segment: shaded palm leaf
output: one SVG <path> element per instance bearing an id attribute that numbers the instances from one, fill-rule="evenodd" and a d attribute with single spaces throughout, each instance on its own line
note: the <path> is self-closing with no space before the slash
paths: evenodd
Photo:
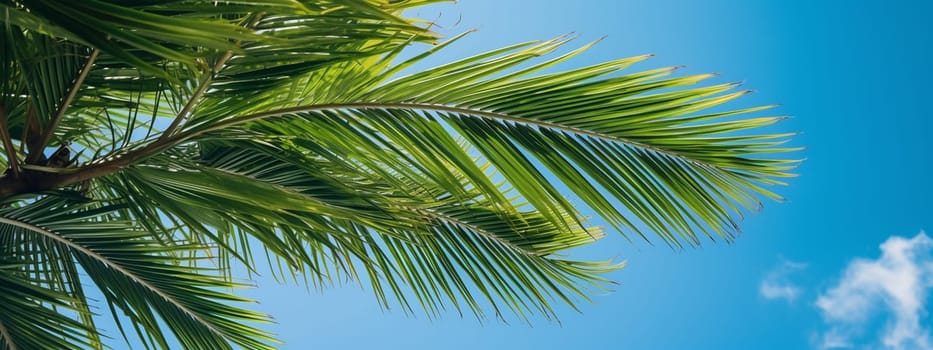
<path id="1" fill-rule="evenodd" d="M 4 229 L 3 241 L 13 248 L 36 242 L 45 242 L 63 247 L 81 267 L 104 295 L 109 307 L 120 309 L 134 325 L 145 329 L 145 334 L 156 346 L 169 347 L 160 329 L 160 322 L 164 322 L 185 348 L 210 349 L 229 348 L 231 342 L 249 348 L 269 348 L 269 344 L 261 340 L 269 335 L 237 321 L 265 321 L 264 315 L 234 307 L 230 303 L 248 301 L 221 291 L 237 285 L 212 276 L 210 269 L 179 265 L 182 260 L 177 253 L 199 247 L 176 245 L 168 247 L 152 239 L 149 232 L 137 229 L 131 223 L 113 218 L 113 207 L 91 204 L 77 205 L 55 197 L 48 197 L 24 206 L 0 210 L 0 224 Z M 75 329 L 80 330 L 85 324 L 57 314 L 47 321 L 62 325 L 48 330 L 54 332 L 51 341 L 67 342 L 69 348 L 84 348 L 97 337 L 94 332 L 88 341 L 77 337 Z M 70 301 L 73 295 L 67 294 L 37 293 L 16 299 L 12 306 L 22 307 L 76 303 L 87 304 L 87 300 Z M 29 348 L 28 343 L 38 340 L 27 336 L 23 345 L 18 345 L 17 331 L 13 330 L 6 341 L 14 348 Z M 60 255 L 59 259 L 72 259 Z M 32 286 L 45 284 L 32 282 Z"/>

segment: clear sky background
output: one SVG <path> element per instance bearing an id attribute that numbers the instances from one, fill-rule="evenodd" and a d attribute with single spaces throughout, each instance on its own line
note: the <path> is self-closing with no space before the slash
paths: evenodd
<path id="1" fill-rule="evenodd" d="M 897 1 L 583 0 L 576 2 L 501 0 L 464 0 L 412 12 L 417 17 L 436 18 L 448 36 L 473 28 L 480 30 L 437 57 L 436 63 L 530 39 L 547 39 L 570 32 L 580 33 L 579 45 L 606 35 L 604 42 L 564 67 L 577 66 L 653 52 L 657 56 L 632 68 L 637 70 L 687 64 L 684 74 L 721 73 L 715 82 L 740 81 L 757 92 L 731 105 L 738 108 L 780 102 L 776 113 L 795 116 L 780 129 L 803 132 L 793 143 L 809 147 L 799 155 L 807 158 L 791 186 L 780 191 L 790 199 L 786 204 L 766 203 L 764 210 L 745 219 L 742 234 L 734 244 L 708 242 L 698 250 L 673 251 L 663 245 L 629 244 L 613 233 L 595 248 L 573 253 L 593 258 L 627 259 L 629 267 L 610 276 L 621 283 L 614 293 L 596 296 L 595 303 L 582 305 L 582 314 L 563 308 L 561 325 L 537 318 L 531 325 L 490 321 L 483 323 L 451 313 L 439 320 L 406 316 L 399 311 L 381 312 L 369 291 L 356 286 L 338 287 L 317 293 L 260 279 L 260 288 L 247 293 L 263 302 L 258 308 L 275 316 L 279 324 L 272 327 L 289 349 L 714 349 L 927 348 L 933 322 L 927 311 L 933 268 L 930 239 L 919 232 L 933 229 L 931 170 L 931 100 L 933 13 L 929 1 Z"/>

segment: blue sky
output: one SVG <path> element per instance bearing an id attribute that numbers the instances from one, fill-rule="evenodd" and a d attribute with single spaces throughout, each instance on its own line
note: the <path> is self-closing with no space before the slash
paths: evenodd
<path id="1" fill-rule="evenodd" d="M 570 32 L 581 34 L 580 44 L 607 35 L 603 42 L 569 65 L 576 66 L 647 53 L 657 56 L 635 67 L 644 69 L 687 64 L 686 73 L 721 72 L 718 82 L 741 81 L 758 92 L 738 101 L 733 107 L 780 103 L 779 113 L 796 117 L 780 125 L 783 130 L 804 132 L 793 143 L 808 148 L 800 155 L 807 158 L 791 186 L 780 191 L 790 199 L 785 204 L 767 203 L 763 211 L 745 218 L 742 236 L 733 244 L 709 242 L 697 250 L 674 251 L 662 245 L 629 244 L 614 234 L 594 248 L 572 253 L 597 259 L 612 258 L 627 259 L 629 266 L 610 277 L 622 283 L 614 293 L 596 296 L 593 304 L 583 305 L 581 314 L 563 308 L 561 325 L 538 319 L 530 326 L 520 323 L 485 322 L 450 314 L 439 320 L 405 316 L 400 312 L 381 312 L 369 291 L 353 286 L 334 288 L 320 293 L 260 280 L 260 288 L 247 293 L 261 301 L 260 309 L 274 315 L 279 323 L 272 328 L 290 349 L 328 348 L 363 349 L 528 349 L 719 349 L 924 348 L 933 323 L 926 306 L 933 283 L 932 241 L 919 232 L 933 229 L 930 170 L 933 166 L 929 99 L 932 70 L 930 2 L 836 1 L 724 1 L 622 0 L 562 2 L 503 0 L 465 0 L 416 11 L 411 15 L 437 19 L 448 36 L 474 27 L 480 30 L 436 58 L 440 62 L 530 39 L 546 39 Z"/>

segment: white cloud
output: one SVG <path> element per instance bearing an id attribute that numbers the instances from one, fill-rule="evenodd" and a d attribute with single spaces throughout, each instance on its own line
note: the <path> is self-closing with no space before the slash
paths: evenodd
<path id="1" fill-rule="evenodd" d="M 917 349 L 933 350 L 933 341 L 930 336 L 930 330 L 921 320 L 927 315 L 926 300 L 933 283 L 933 256 L 931 252 L 933 240 L 923 233 L 912 238 L 890 237 L 880 247 L 882 254 L 877 260 L 857 259 L 849 264 L 838 283 L 819 296 L 815 303 L 830 328 L 820 336 L 819 346 L 823 349 L 852 347 L 854 337 L 863 332 L 871 318 L 880 314 L 885 317 L 885 326 L 876 345 L 888 350 Z"/>
<path id="2" fill-rule="evenodd" d="M 763 281 L 760 286 L 759 291 L 762 296 L 768 299 L 784 299 L 790 301 L 795 300 L 801 292 L 800 288 L 792 285 L 780 285 L 767 281 Z"/>
<path id="3" fill-rule="evenodd" d="M 840 334 L 839 330 L 833 329 L 821 336 L 819 349 L 840 349 L 849 348 L 853 347 L 851 343 L 848 339 L 847 335 Z"/>
<path id="4" fill-rule="evenodd" d="M 788 275 L 795 271 L 806 268 L 806 264 L 783 260 L 781 264 L 767 274 L 759 284 L 759 294 L 766 299 L 783 299 L 789 302 L 796 300 L 802 292 L 801 288 L 795 285 L 788 280 Z"/>

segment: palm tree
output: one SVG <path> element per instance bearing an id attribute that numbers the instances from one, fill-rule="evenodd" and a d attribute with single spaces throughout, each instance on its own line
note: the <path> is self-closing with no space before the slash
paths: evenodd
<path id="1" fill-rule="evenodd" d="M 556 253 L 597 241 L 604 233 L 586 224 L 581 212 L 595 212 L 626 238 L 647 240 L 650 232 L 673 247 L 699 245 L 703 237 L 732 240 L 742 211 L 758 209 L 763 198 L 781 199 L 765 187 L 779 183 L 797 163 L 785 155 L 794 149 L 781 146 L 792 134 L 761 131 L 782 117 L 742 117 L 771 106 L 729 110 L 718 106 L 746 94 L 733 84 L 692 86 L 712 75 L 672 77 L 673 67 L 626 73 L 625 68 L 649 56 L 637 56 L 569 70 L 553 69 L 590 45 L 554 56 L 570 38 L 518 44 L 402 76 L 404 70 L 462 37 L 441 41 L 426 22 L 402 17 L 402 11 L 434 0 L 251 0 L 247 1 L 3 0 L 0 4 L 0 136 L 4 171 L 0 186 L 0 349 L 104 348 L 106 340 L 95 327 L 96 313 L 112 314 L 124 339 L 136 337 L 153 348 L 167 348 L 173 341 L 191 349 L 273 348 L 277 341 L 259 326 L 270 318 L 245 308 L 249 301 L 234 294 L 245 274 L 269 273 L 321 288 L 345 279 L 367 281 L 381 305 L 436 315 L 446 308 L 483 317 L 555 317 L 553 303 L 575 304 L 610 283 L 602 274 L 620 267 L 616 262 L 574 261 Z M 416 43 L 434 44 L 409 58 L 399 53 Z"/>

